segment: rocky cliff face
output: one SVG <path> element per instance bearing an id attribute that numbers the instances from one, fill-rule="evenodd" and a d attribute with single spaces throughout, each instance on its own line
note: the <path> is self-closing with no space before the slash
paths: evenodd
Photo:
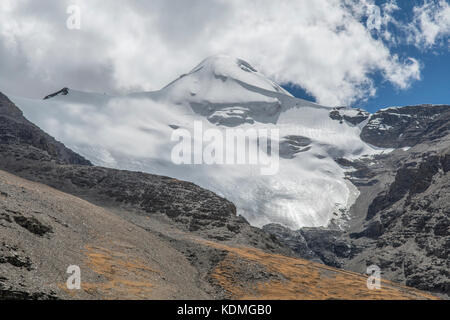
<path id="1" fill-rule="evenodd" d="M 383 276 L 388 279 L 401 282 L 407 285 L 441 294 L 448 297 L 450 293 L 450 186 L 449 162 L 450 152 L 450 106 L 424 106 L 384 109 L 371 116 L 362 131 L 361 137 L 367 142 L 379 147 L 396 148 L 393 152 L 355 161 L 344 159 L 335 159 L 340 164 L 349 169 L 346 177 L 355 184 L 361 193 L 350 212 L 351 218 L 346 230 L 319 229 L 309 228 L 290 233 L 280 226 L 265 226 L 265 230 L 273 234 L 288 245 L 301 256 L 306 258 L 319 257 L 325 264 L 364 273 L 367 266 L 375 264 L 381 268 Z M 296 239 L 292 234 L 299 235 Z"/>
<path id="2" fill-rule="evenodd" d="M 370 115 L 367 111 L 360 109 L 352 109 L 345 107 L 335 107 L 330 113 L 329 115 L 331 119 L 336 120 L 340 122 L 346 121 L 354 125 L 357 125 L 368 119 Z"/>
<path id="3" fill-rule="evenodd" d="M 39 128 L 24 118 L 22 112 L 4 95 L 0 91 L 0 146 L 2 154 L 16 154 L 20 158 L 21 154 L 31 159 L 38 157 L 44 157 L 45 159 L 54 161 L 61 164 L 91 165 L 90 162 L 66 147 L 44 132 Z"/>
<path id="4" fill-rule="evenodd" d="M 361 138 L 365 141 L 375 146 L 387 148 L 394 148 L 411 147 L 422 142 L 426 143 L 440 138 L 448 134 L 448 130 L 450 119 L 450 105 L 420 105 L 418 106 L 408 106 L 400 108 L 391 108 L 380 110 L 370 117 L 369 121 L 362 131 Z"/>

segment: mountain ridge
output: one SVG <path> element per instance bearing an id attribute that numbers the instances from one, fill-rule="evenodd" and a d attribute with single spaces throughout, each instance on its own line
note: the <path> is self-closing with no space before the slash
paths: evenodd
<path id="1" fill-rule="evenodd" d="M 290 96 L 273 86 L 273 82 L 256 71 L 250 64 L 235 58 L 217 56 L 205 60 L 195 67 L 191 73 L 173 82 L 160 91 L 136 93 L 123 96 L 112 96 L 68 90 L 68 95 L 59 95 L 44 101 L 29 100 L 14 97 L 13 101 L 24 111 L 27 117 L 97 165 L 114 168 L 162 174 L 193 182 L 226 198 L 236 204 L 239 214 L 243 215 L 251 224 L 259 227 L 271 222 L 284 224 L 291 227 L 327 225 L 333 218 L 345 215 L 356 195 L 356 188 L 344 179 L 344 169 L 333 160 L 338 157 L 352 158 L 379 153 L 379 148 L 372 147 L 360 139 L 360 128 L 358 122 L 334 121 L 330 115 L 334 109 Z M 170 155 L 175 145 L 170 136 L 178 129 L 194 132 L 194 124 L 201 122 L 204 130 L 220 130 L 224 137 L 229 129 L 279 130 L 279 137 L 274 139 L 280 145 L 279 170 L 275 175 L 263 177 L 258 174 L 262 165 L 229 166 L 216 163 L 210 166 L 174 165 Z M 353 110 L 347 109 L 345 119 L 359 119 L 351 114 Z M 321 191 L 323 185 L 328 185 L 329 196 L 325 196 Z M 297 178 L 290 173 L 294 170 L 298 172 Z M 319 199 L 312 201 L 313 195 L 319 195 Z M 239 147 L 248 148 L 238 141 Z M 274 191 L 273 185 L 280 186 Z"/>
<path id="2" fill-rule="evenodd" d="M 48 153 L 46 149 L 29 145 L 30 140 L 13 143 L 0 139 L 0 146 L 8 142 L 9 150 L 0 149 L 0 236 L 2 244 L 0 251 L 0 299 L 44 299 L 241 299 L 245 298 L 334 299 L 436 299 L 436 297 L 414 289 L 383 281 L 381 290 L 375 292 L 367 289 L 365 276 L 326 267 L 293 257 L 293 253 L 274 238 L 260 230 L 251 227 L 241 218 L 235 216 L 234 206 L 229 202 L 188 182 L 136 172 L 128 172 L 86 165 L 64 163 L 57 159 L 58 154 Z M 67 266 L 76 264 L 82 269 L 81 290 L 71 291 L 65 287 Z M 0 94 L 0 118 L 6 114 L 21 115 L 18 109 L 4 96 Z M 197 223 L 188 225 L 182 216 L 196 219 Z M 6 133 L 0 121 L 0 138 Z M 183 198 L 182 207 L 177 205 L 177 199 Z M 35 126 L 27 121 L 26 126 Z"/>

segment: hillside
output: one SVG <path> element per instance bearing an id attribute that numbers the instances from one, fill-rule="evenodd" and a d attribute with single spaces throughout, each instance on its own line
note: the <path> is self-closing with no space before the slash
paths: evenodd
<path id="1" fill-rule="evenodd" d="M 148 221 L 156 229 L 151 230 L 127 221 L 124 216 L 137 214 L 131 211 L 114 212 L 41 184 L 30 182 L 0 170 L 0 188 L 2 196 L 0 225 L 2 246 L 0 260 L 0 299 L 212 299 L 216 298 L 247 299 L 435 299 L 431 295 L 389 282 L 383 282 L 381 290 L 371 291 L 366 288 L 366 276 L 335 269 L 304 260 L 267 252 L 251 247 L 236 245 L 231 246 L 207 240 L 159 221 Z M 68 291 L 65 285 L 68 275 L 65 271 L 69 265 L 79 265 L 82 273 L 82 289 L 78 291 Z M 144 217 L 149 220 L 160 220 L 153 217 Z"/>
<path id="2" fill-rule="evenodd" d="M 0 255 L 0 298 L 5 299 L 238 299 L 248 298 L 299 299 L 429 299 L 434 297 L 416 290 L 392 283 L 384 282 L 380 291 L 369 291 L 366 286 L 366 276 L 336 269 L 294 257 L 294 252 L 260 229 L 252 227 L 241 217 L 237 216 L 234 204 L 191 183 L 154 175 L 96 167 L 89 164 L 75 164 L 60 155 L 70 152 L 32 124 L 26 121 L 16 107 L 4 96 L 0 96 L 1 135 L 10 137 L 1 140 L 0 169 L 11 172 L 0 171 L 0 240 L 2 244 Z M 66 152 L 49 152 L 49 143 L 33 144 L 33 139 L 18 139 L 11 123 L 24 123 L 21 133 L 33 130 L 35 136 L 42 136 Z M 72 292 L 63 287 L 68 276 L 66 272 L 69 265 L 78 265 L 82 272 L 82 291 Z"/>

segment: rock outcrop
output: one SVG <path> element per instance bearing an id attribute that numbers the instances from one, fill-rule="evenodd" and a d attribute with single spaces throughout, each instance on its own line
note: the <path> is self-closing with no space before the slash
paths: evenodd
<path id="1" fill-rule="evenodd" d="M 15 155 L 20 162 L 21 156 L 25 156 L 32 160 L 36 160 L 45 159 L 49 161 L 53 161 L 59 164 L 92 165 L 89 161 L 69 149 L 26 119 L 24 117 L 21 111 L 4 95 L 0 91 L 0 146 L 2 154 Z"/>
<path id="2" fill-rule="evenodd" d="M 366 142 L 378 147 L 393 148 L 411 147 L 422 142 L 426 143 L 443 137 L 448 134 L 450 118 L 450 105 L 420 105 L 418 106 L 408 106 L 400 108 L 390 108 L 381 110 L 372 115 L 369 121 L 362 131 L 361 138 Z"/>
<path id="3" fill-rule="evenodd" d="M 344 107 L 335 107 L 330 113 L 329 115 L 331 119 L 336 120 L 341 122 L 346 121 L 351 124 L 353 125 L 357 125 L 363 122 L 369 118 L 371 114 L 364 110 L 357 108 L 359 109 Z"/>

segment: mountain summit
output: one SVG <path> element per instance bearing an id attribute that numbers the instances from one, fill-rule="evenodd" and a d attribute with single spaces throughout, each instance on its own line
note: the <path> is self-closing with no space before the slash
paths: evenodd
<path id="1" fill-rule="evenodd" d="M 249 63 L 242 59 L 225 55 L 215 55 L 205 59 L 188 73 L 181 76 L 160 90 L 148 94 L 153 99 L 178 104 L 187 104 L 195 112 L 207 118 L 211 123 L 232 127 L 247 123 L 253 124 L 254 122 L 269 123 L 276 123 L 281 113 L 297 105 L 320 107 L 314 103 L 304 100 L 295 98 L 280 86 L 258 71 Z"/>
<path id="2" fill-rule="evenodd" d="M 368 114 L 360 110 L 345 108 L 334 109 L 294 97 L 259 72 L 250 64 L 242 59 L 221 55 L 206 58 L 187 74 L 183 75 L 159 91 L 136 93 L 115 97 L 101 94 L 82 92 L 69 89 L 67 95 L 58 95 L 50 99 L 37 101 L 11 97 L 23 111 L 26 117 L 96 165 L 165 175 L 192 182 L 215 192 L 236 204 L 238 214 L 243 215 L 252 225 L 260 227 L 269 223 L 278 223 L 290 228 L 326 226 L 336 220 L 342 221 L 358 194 L 357 188 L 344 178 L 346 169 L 334 160 L 343 157 L 350 159 L 377 154 L 384 150 L 372 147 L 360 139 L 361 128 L 360 124 L 368 118 Z M 175 164 L 171 156 L 176 142 L 172 140 L 173 131 L 179 128 L 189 131 L 196 142 L 204 137 L 194 135 L 195 123 L 202 123 L 203 130 L 213 129 L 220 132 L 225 138 L 227 129 L 278 130 L 279 135 L 271 140 L 279 143 L 279 171 L 272 176 L 261 176 L 261 165 L 233 165 L 222 163 L 207 165 Z M 238 139 L 237 143 L 246 150 L 247 158 L 257 156 L 258 151 L 247 149 L 246 140 Z"/>
<path id="3" fill-rule="evenodd" d="M 219 103 L 259 101 L 269 101 L 269 93 L 277 93 L 293 97 L 289 93 L 280 86 L 259 72 L 247 62 L 242 59 L 224 55 L 215 55 L 205 59 L 187 74 L 183 75 L 162 89 L 164 94 L 176 99 L 190 97 L 190 100 L 199 102 L 206 101 L 213 103 Z"/>

